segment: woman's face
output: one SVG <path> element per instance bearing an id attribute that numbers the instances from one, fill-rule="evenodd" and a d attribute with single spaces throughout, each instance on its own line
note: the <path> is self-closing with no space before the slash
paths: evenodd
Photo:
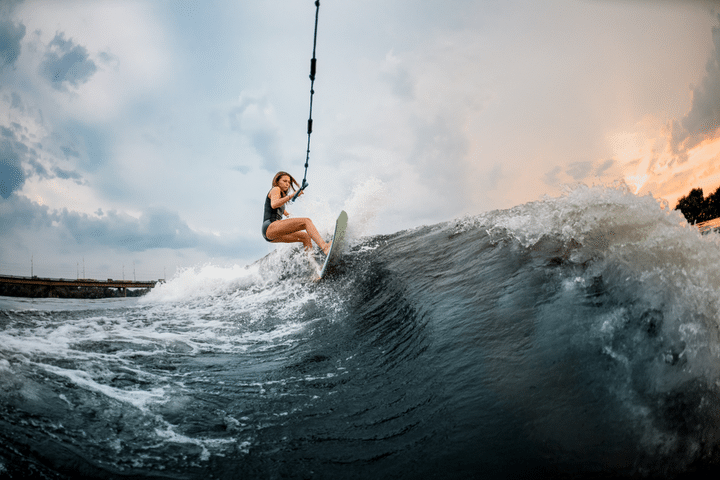
<path id="1" fill-rule="evenodd" d="M 291 181 L 290 182 L 290 177 L 287 175 L 283 175 L 278 179 L 277 183 L 283 193 L 286 193 L 290 187 Z"/>

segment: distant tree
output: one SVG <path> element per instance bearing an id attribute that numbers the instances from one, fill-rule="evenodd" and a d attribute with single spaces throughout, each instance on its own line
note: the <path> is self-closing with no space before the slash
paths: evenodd
<path id="1" fill-rule="evenodd" d="M 720 217 L 720 186 L 712 194 L 707 197 L 707 206 L 706 215 L 708 220 Z"/>
<path id="2" fill-rule="evenodd" d="M 694 224 L 714 219 L 720 216 L 720 187 L 713 193 L 704 198 L 702 188 L 695 188 L 686 196 L 679 199 L 675 209 L 680 210 L 683 214 L 689 223 Z"/>
<path id="3" fill-rule="evenodd" d="M 695 188 L 686 196 L 679 199 L 675 209 L 680 210 L 690 224 L 695 224 L 699 222 L 705 221 L 705 213 L 708 202 L 704 197 L 702 188 Z"/>

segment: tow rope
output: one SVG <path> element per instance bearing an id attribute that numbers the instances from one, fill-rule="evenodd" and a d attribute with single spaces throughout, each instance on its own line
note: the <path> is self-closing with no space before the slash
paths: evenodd
<path id="1" fill-rule="evenodd" d="M 311 81 L 310 92 L 310 98 L 309 117 L 307 125 L 307 135 L 308 135 L 306 156 L 304 177 L 300 188 L 293 197 L 292 200 L 294 202 L 298 196 L 308 185 L 306 178 L 309 163 L 310 145 L 310 141 L 312 130 L 312 126 L 313 122 L 312 117 L 312 112 L 314 89 L 314 84 L 316 72 L 316 52 L 317 32 L 320 1 L 316 0 L 315 3 L 316 8 L 314 34 L 313 46 L 313 50 L 310 68 L 310 73 L 309 77 Z"/>

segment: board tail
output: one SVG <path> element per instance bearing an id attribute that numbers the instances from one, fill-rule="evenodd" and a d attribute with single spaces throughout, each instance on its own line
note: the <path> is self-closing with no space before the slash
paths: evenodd
<path id="1" fill-rule="evenodd" d="M 338 258 L 344 247 L 345 239 L 345 233 L 347 226 L 348 218 L 347 213 L 343 210 L 338 217 L 333 235 L 331 247 L 326 258 L 322 269 L 319 275 L 320 278 L 324 277 L 329 269 Z"/>

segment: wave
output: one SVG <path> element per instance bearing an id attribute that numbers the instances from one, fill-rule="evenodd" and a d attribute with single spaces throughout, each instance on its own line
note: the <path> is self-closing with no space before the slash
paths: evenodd
<path id="1" fill-rule="evenodd" d="M 720 240 L 716 234 L 702 236 L 679 215 L 651 197 L 636 197 L 622 187 L 578 187 L 559 198 L 548 198 L 513 208 L 381 236 L 353 237 L 334 275 L 316 283 L 304 253 L 286 245 L 248 267 L 204 266 L 186 270 L 128 308 L 52 313 L 21 310 L 5 313 L 0 334 L 0 379 L 14 394 L 0 394 L 12 431 L 32 431 L 21 422 L 31 415 L 39 430 L 82 453 L 84 461 L 111 474 L 149 476 L 161 469 L 167 476 L 232 478 L 236 476 L 341 478 L 438 476 L 541 477 L 677 476 L 704 469 L 716 472 L 720 454 L 720 340 L 718 330 Z M 69 419 L 61 430 L 43 402 L 61 409 Z M 31 413 L 23 410 L 22 396 L 36 396 Z M 82 440 L 81 430 L 103 440 Z"/>

